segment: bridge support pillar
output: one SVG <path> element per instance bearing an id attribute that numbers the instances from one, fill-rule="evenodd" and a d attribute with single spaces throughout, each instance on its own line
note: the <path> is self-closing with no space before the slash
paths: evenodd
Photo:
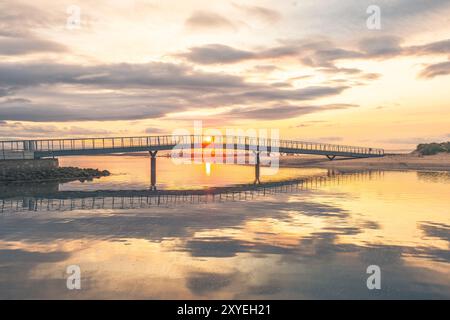
<path id="1" fill-rule="evenodd" d="M 254 184 L 260 184 L 260 152 L 255 152 L 255 160 L 256 158 L 255 165 L 255 179 Z"/>
<path id="2" fill-rule="evenodd" d="M 326 155 L 326 156 L 330 161 L 334 160 L 336 156 L 335 155 L 329 156 L 331 155 Z"/>
<path id="3" fill-rule="evenodd" d="M 151 157 L 151 183 L 150 190 L 156 190 L 156 157 L 157 151 L 149 151 L 149 153 Z"/>

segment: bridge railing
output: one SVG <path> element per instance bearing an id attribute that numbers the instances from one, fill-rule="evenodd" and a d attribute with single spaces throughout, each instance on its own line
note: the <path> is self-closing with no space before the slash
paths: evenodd
<path id="1" fill-rule="evenodd" d="M 213 143 L 217 146 L 223 144 L 232 147 L 234 144 L 241 145 L 267 147 L 271 147 L 272 149 L 281 149 L 281 148 L 294 150 L 325 151 L 357 154 L 378 155 L 384 155 L 384 150 L 382 149 L 331 144 L 290 140 L 269 139 L 252 137 L 238 136 L 219 136 L 192 135 L 188 136 L 172 136 L 174 144 L 190 144 L 204 145 L 208 143 Z"/>
<path id="2" fill-rule="evenodd" d="M 229 146 L 234 145 L 240 145 L 266 147 L 271 147 L 272 150 L 289 150 L 293 151 L 298 150 L 331 152 L 368 155 L 384 155 L 384 150 L 381 149 L 320 143 L 289 140 L 270 139 L 240 136 L 216 136 L 194 135 L 163 135 L 161 136 L 119 137 L 88 138 L 62 139 L 28 140 L 6 141 L 0 141 L 0 158 L 5 159 L 5 154 L 9 152 L 17 152 L 40 151 L 46 152 L 70 150 L 114 149 L 139 148 L 147 148 L 159 146 L 169 146 L 193 144 L 195 148 L 211 144 L 217 145 L 224 144 Z"/>

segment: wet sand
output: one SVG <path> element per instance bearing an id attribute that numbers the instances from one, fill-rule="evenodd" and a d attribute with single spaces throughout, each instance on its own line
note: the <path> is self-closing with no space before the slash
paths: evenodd
<path id="1" fill-rule="evenodd" d="M 337 158 L 332 161 L 328 160 L 326 157 L 310 156 L 286 156 L 280 158 L 280 165 L 284 167 L 307 167 L 328 168 L 367 169 L 398 170 L 435 170 L 450 171 L 450 154 L 443 154 L 445 153 L 428 156 L 420 156 L 416 154 L 403 154 L 387 155 L 381 158 L 349 159 L 341 159 Z"/>

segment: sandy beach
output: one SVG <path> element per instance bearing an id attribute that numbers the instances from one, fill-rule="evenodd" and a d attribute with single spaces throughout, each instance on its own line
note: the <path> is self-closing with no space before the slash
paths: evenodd
<path id="1" fill-rule="evenodd" d="M 420 156 L 416 154 L 405 154 L 387 155 L 381 158 L 347 159 L 336 159 L 332 161 L 328 160 L 326 157 L 310 156 L 288 156 L 280 158 L 280 165 L 287 167 L 316 167 L 331 168 L 366 169 L 400 170 L 433 170 L 450 171 L 450 154 L 441 153 L 436 155 L 426 156 Z"/>

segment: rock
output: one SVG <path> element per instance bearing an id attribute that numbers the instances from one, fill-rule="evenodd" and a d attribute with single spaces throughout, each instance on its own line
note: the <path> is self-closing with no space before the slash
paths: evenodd
<path id="1" fill-rule="evenodd" d="M 46 169 L 36 170 L 28 170 L 1 172 L 0 175 L 0 182 L 28 181 L 57 180 L 67 181 L 76 180 L 90 180 L 104 176 L 109 176 L 110 172 L 106 170 L 101 170 L 88 168 L 86 169 L 82 168 L 70 167 L 61 167 L 59 168 Z"/>

